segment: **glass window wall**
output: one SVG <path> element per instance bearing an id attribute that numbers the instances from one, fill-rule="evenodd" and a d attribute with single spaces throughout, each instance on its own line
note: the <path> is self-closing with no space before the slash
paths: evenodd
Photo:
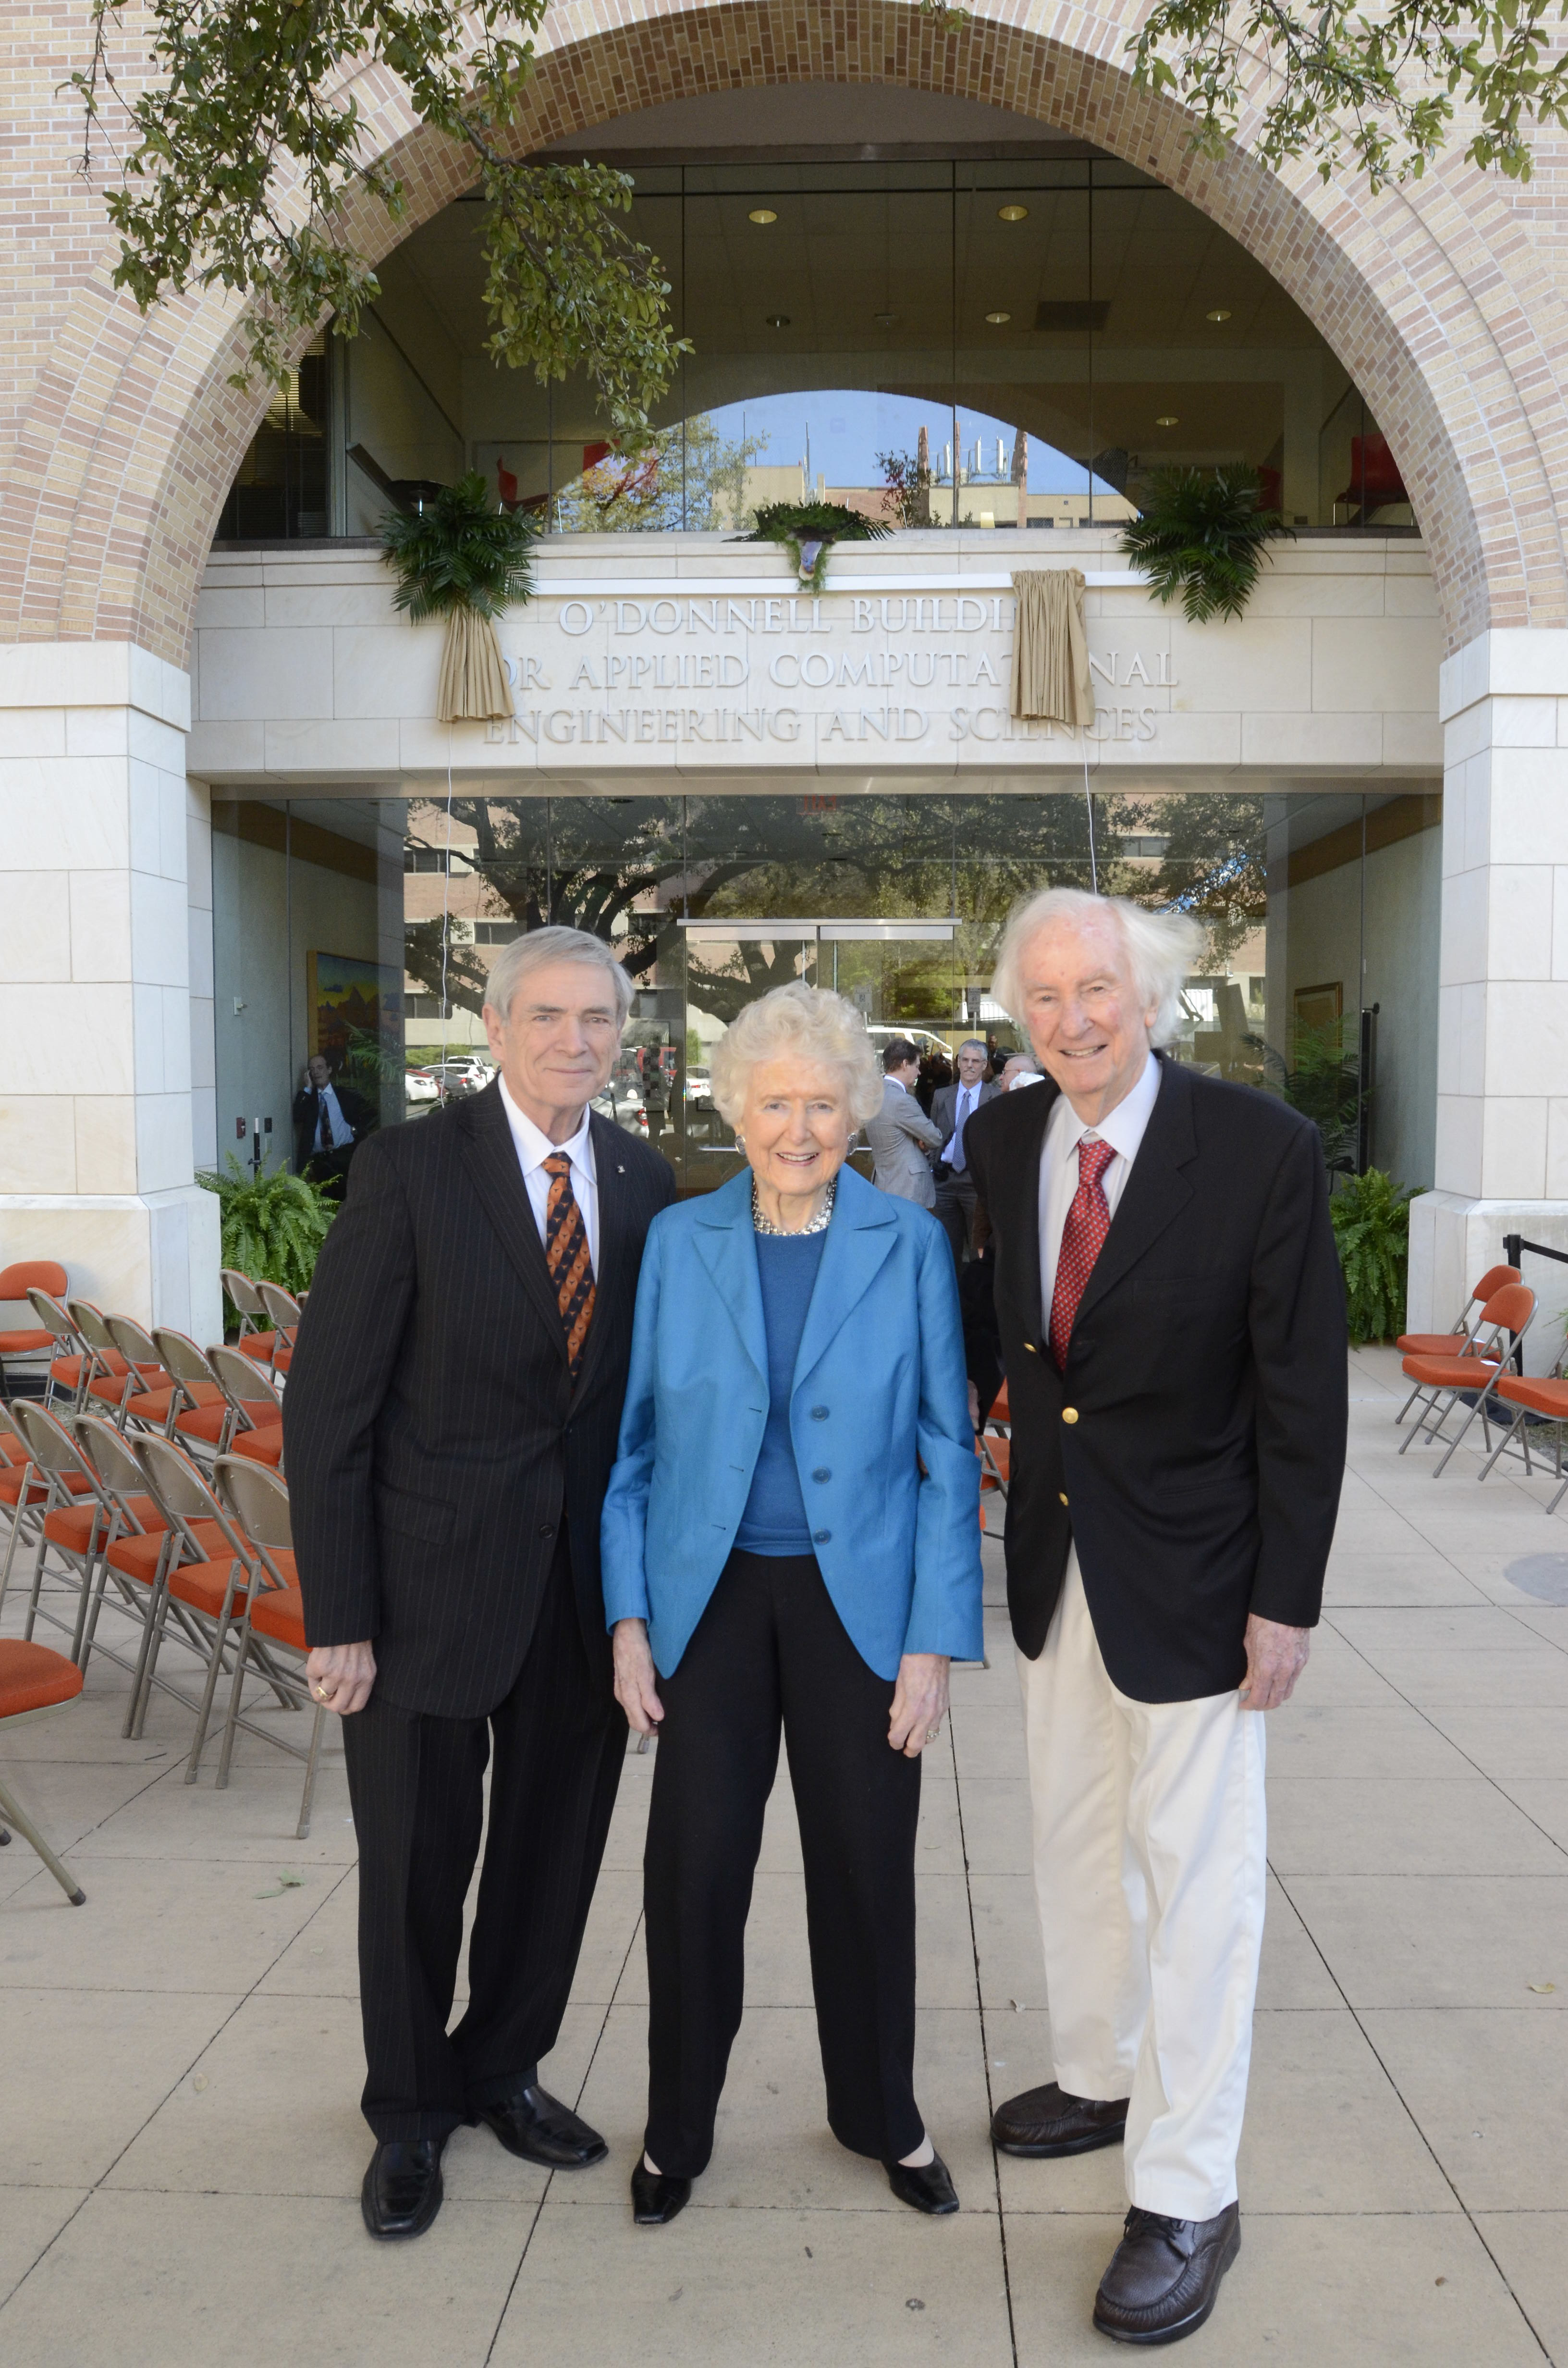
<path id="1" fill-rule="evenodd" d="M 460 199 L 414 233 L 380 267 L 381 294 L 358 337 L 310 356 L 249 453 L 220 529 L 226 538 L 371 531 L 390 504 L 409 507 L 469 467 L 485 474 L 499 504 L 528 510 L 552 531 L 739 531 L 762 502 L 823 495 L 898 526 L 1041 530 L 1126 519 L 1156 465 L 1245 462 L 1261 472 L 1267 497 L 1297 527 L 1413 529 L 1414 514 L 1382 435 L 1326 343 L 1259 264 L 1185 199 L 1115 159 L 636 165 L 631 226 L 671 282 L 671 322 L 692 345 L 642 449 L 620 450 L 581 380 L 546 389 L 486 357 L 483 201 Z"/>
<path id="2" fill-rule="evenodd" d="M 1082 793 L 551 797 L 465 796 L 214 803 L 219 1144 L 247 1158 L 256 1121 L 274 1156 L 305 1167 L 322 1147 L 298 1132 L 312 1055 L 364 1106 L 362 1126 L 414 1121 L 489 1078 L 482 1009 L 495 950 L 517 933 L 553 920 L 590 929 L 613 945 L 636 984 L 632 1019 L 600 1109 L 664 1151 L 684 1191 L 708 1190 L 735 1170 L 738 1157 L 709 1090 L 712 1045 L 741 1008 L 771 986 L 799 976 L 850 995 L 874 1034 L 912 1034 L 926 1057 L 928 1086 L 965 1034 L 983 1035 L 998 1064 L 1020 1038 L 991 991 L 1000 929 L 1017 899 L 1043 884 L 1090 885 L 1200 918 L 1208 944 L 1185 989 L 1176 1058 L 1291 1101 L 1316 1122 L 1336 1174 L 1378 1165 L 1411 1185 L 1430 1184 L 1435 1125 L 1439 799 L 1426 787 L 1095 794 L 1091 809 Z"/>

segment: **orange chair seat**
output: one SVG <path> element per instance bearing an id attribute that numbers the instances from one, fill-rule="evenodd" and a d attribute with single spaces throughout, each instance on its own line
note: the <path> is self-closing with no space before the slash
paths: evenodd
<path id="1" fill-rule="evenodd" d="M 216 1443 L 221 1437 L 229 1412 L 226 1402 L 218 1406 L 202 1407 L 177 1417 L 174 1426 L 175 1433 Z M 281 1423 L 281 1409 L 258 1401 L 252 1417 L 259 1432 L 279 1431 Z M 254 1433 L 239 1432 L 238 1437 L 252 1437 Z"/>
<path id="2" fill-rule="evenodd" d="M 14 1466 L 0 1474 L 0 1502 L 15 1507 L 20 1497 L 24 1474 L 22 1469 Z M 78 1496 L 91 1492 L 92 1484 L 83 1475 L 67 1475 L 64 1485 L 71 1494 Z M 36 1476 L 28 1489 L 28 1501 L 29 1506 L 44 1501 L 48 1491 L 47 1481 Z"/>
<path id="3" fill-rule="evenodd" d="M 58 1508 L 45 1517 L 43 1527 L 45 1538 L 69 1551 L 82 1555 L 87 1553 L 97 1507 L 94 1504 Z M 161 1534 L 168 1526 L 151 1497 L 143 1496 L 129 1498 L 128 1503 L 145 1531 Z M 99 1538 L 108 1533 L 109 1516 L 104 1518 Z"/>
<path id="4" fill-rule="evenodd" d="M 254 1332 L 234 1343 L 240 1352 L 263 1363 L 270 1363 L 278 1337 L 275 1331 L 264 1332 Z"/>
<path id="5" fill-rule="evenodd" d="M 183 1565 L 170 1576 L 169 1595 L 216 1619 L 222 1612 L 235 1559 L 226 1548 L 219 1558 L 201 1563 Z M 245 1600 L 244 1566 L 242 1563 L 230 1608 L 235 1615 L 243 1613 Z"/>
<path id="6" fill-rule="evenodd" d="M 276 1421 L 252 1431 L 237 1433 L 231 1442 L 229 1452 L 276 1469 L 281 1463 L 284 1445 L 281 1425 Z"/>
<path id="7" fill-rule="evenodd" d="M 152 1583 L 165 1542 L 162 1532 L 122 1539 L 109 1549 L 107 1558 L 109 1566 L 122 1575 L 144 1584 Z M 200 1520 L 188 1524 L 199 1546 L 210 1554 L 227 1552 L 221 1527 L 213 1520 Z"/>
<path id="8" fill-rule="evenodd" d="M 1496 1389 L 1497 1396 L 1553 1419 L 1568 1419 L 1568 1380 L 1541 1377 L 1524 1377 L 1509 1374 L 1499 1379 Z"/>
<path id="9" fill-rule="evenodd" d="M 43 1645 L 19 1640 L 0 1640 L 0 1720 L 73 1699 L 81 1692 L 84 1672 L 64 1656 Z"/>
<path id="10" fill-rule="evenodd" d="M 1403 1358 L 1403 1370 L 1407 1377 L 1428 1386 L 1459 1389 L 1483 1389 L 1490 1378 L 1499 1371 L 1499 1361 L 1471 1357 L 1410 1356 Z"/>
<path id="11" fill-rule="evenodd" d="M 126 1376 L 101 1377 L 88 1383 L 86 1395 L 117 1408 L 126 1403 L 140 1411 L 145 1403 L 147 1394 L 168 1389 L 171 1378 L 159 1368 L 140 1366 L 136 1369 L 142 1386 L 131 1390 L 128 1400 L 126 1394 Z"/>
<path id="12" fill-rule="evenodd" d="M 1409 1333 L 1400 1336 L 1394 1344 L 1403 1355 L 1441 1356 L 1459 1354 L 1458 1344 L 1464 1336 L 1452 1332 L 1445 1334 Z"/>
<path id="13" fill-rule="evenodd" d="M 50 1347 L 54 1336 L 42 1329 L 0 1331 L 0 1355 L 20 1355 L 42 1351 Z"/>
<path id="14" fill-rule="evenodd" d="M 259 1590 L 251 1607 L 251 1626 L 255 1632 L 304 1653 L 307 1649 L 301 1593 L 297 1587 Z M 281 1569 L 292 1565 L 292 1556 L 280 1554 L 275 1556 Z"/>
<path id="15" fill-rule="evenodd" d="M 293 1352 L 291 1349 L 285 1348 L 278 1350 L 273 1361 L 275 1372 L 281 1374 L 287 1374 L 290 1368 Z"/>
<path id="16" fill-rule="evenodd" d="M 28 1453 L 19 1441 L 0 1432 L 0 1465 L 22 1465 L 29 1460 Z"/>
<path id="17" fill-rule="evenodd" d="M 188 1407 L 187 1401 L 194 1399 L 198 1410 L 226 1405 L 222 1390 L 214 1384 L 199 1383 L 176 1386 L 166 1376 L 145 1396 L 133 1401 L 134 1411 L 141 1422 L 161 1424 L 166 1421 L 171 1405 L 177 1399 Z"/>

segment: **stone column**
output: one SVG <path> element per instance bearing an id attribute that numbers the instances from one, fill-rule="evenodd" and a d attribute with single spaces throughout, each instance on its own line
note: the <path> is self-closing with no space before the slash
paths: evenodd
<path id="1" fill-rule="evenodd" d="M 56 1258 L 67 1267 L 72 1289 L 107 1308 L 190 1331 L 201 1343 L 221 1337 L 218 1201 L 193 1182 L 192 1081 L 193 984 L 198 1033 L 210 1038 L 210 953 L 193 983 L 190 948 L 210 926 L 210 888 L 190 868 L 192 846 L 200 862 L 207 806 L 185 778 L 189 677 L 131 643 L 14 643 L 0 650 L 0 1265 L 27 1257 Z"/>
<path id="2" fill-rule="evenodd" d="M 1429 1329 L 1450 1320 L 1475 1278 L 1503 1257 L 1504 1236 L 1515 1232 L 1568 1251 L 1568 630 L 1498 629 L 1479 636 L 1444 664 L 1439 686 L 1445 754 L 1437 1123 L 1434 1190 L 1413 1203 L 1409 1307 L 1411 1326 Z M 1568 1268 L 1526 1258 L 1526 1277 L 1542 1303 L 1526 1349 L 1528 1370 L 1548 1371 L 1562 1347 Z"/>

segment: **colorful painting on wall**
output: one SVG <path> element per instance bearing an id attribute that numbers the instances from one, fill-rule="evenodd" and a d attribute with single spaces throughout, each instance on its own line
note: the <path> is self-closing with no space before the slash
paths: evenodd
<path id="1" fill-rule="evenodd" d="M 358 958 L 312 951 L 307 955 L 309 1052 L 324 1053 L 335 1071 L 365 1065 L 368 1055 L 374 1066 L 390 1055 L 401 1068 L 403 1021 L 403 979 L 398 970 Z"/>

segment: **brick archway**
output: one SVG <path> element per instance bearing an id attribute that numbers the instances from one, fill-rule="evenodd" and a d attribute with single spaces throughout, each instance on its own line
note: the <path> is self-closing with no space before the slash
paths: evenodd
<path id="1" fill-rule="evenodd" d="M 1129 0 L 1050 12 L 1037 0 L 992 0 L 949 34 L 897 0 L 863 0 L 809 15 L 773 0 L 711 7 L 669 0 L 617 16 L 608 0 L 569 0 L 547 19 L 518 153 L 665 99 L 798 82 L 881 83 L 980 100 L 1095 143 L 1154 174 L 1227 231 L 1270 271 L 1323 333 L 1369 401 L 1390 440 L 1425 529 L 1451 647 L 1492 625 L 1568 625 L 1568 569 L 1553 489 L 1568 461 L 1568 423 L 1556 358 L 1568 348 L 1568 314 L 1550 268 L 1529 242 L 1519 191 L 1450 161 L 1421 183 L 1371 200 L 1358 185 L 1268 174 L 1239 145 L 1217 165 L 1192 155 L 1181 110 L 1131 85 L 1124 49 L 1138 13 Z M 62 310 L 4 465 L 0 638 L 131 641 L 181 665 L 213 522 L 266 401 L 226 383 L 238 358 L 232 305 L 219 298 L 168 302 L 146 320 L 111 290 L 100 257 Z M 378 148 L 403 176 L 409 210 L 398 229 L 368 205 L 356 227 L 368 253 L 381 254 L 471 185 L 467 157 L 416 123 L 386 78 L 365 75 L 358 92 Z"/>

